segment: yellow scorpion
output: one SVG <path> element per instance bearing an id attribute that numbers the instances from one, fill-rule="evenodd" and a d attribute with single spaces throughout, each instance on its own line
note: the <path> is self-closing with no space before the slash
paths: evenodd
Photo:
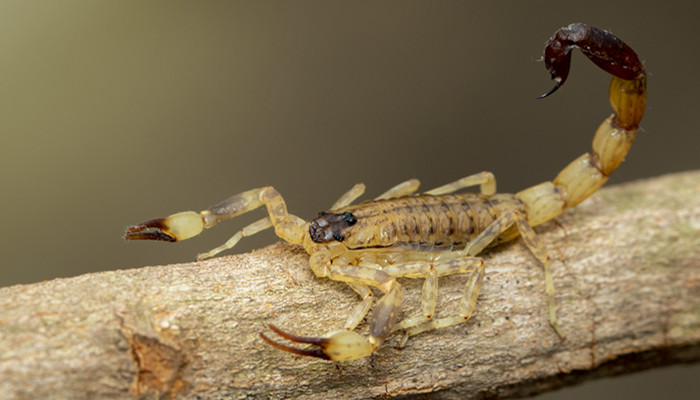
<path id="1" fill-rule="evenodd" d="M 290 334 L 270 324 L 270 329 L 289 341 L 313 345 L 309 348 L 299 348 L 279 343 L 261 333 L 261 337 L 270 344 L 288 352 L 338 361 L 362 358 L 372 354 L 393 331 L 405 331 L 402 344 L 413 334 L 466 322 L 472 314 L 484 277 L 484 260 L 476 256 L 484 250 L 521 236 L 532 253 L 543 265 L 550 323 L 559 336 L 564 337 L 557 324 L 554 286 L 548 252 L 532 228 L 556 217 L 595 193 L 625 158 L 635 137 L 645 109 L 646 95 L 646 72 L 636 53 L 617 37 L 603 30 L 579 23 L 557 30 L 547 43 L 543 60 L 556 86 L 540 97 L 546 97 L 563 85 L 568 75 L 572 49 L 577 48 L 599 67 L 612 75 L 609 97 L 614 113 L 600 125 L 593 140 L 593 152 L 584 154 L 565 167 L 554 179 L 513 194 L 496 194 L 495 178 L 490 172 L 482 172 L 416 195 L 420 181 L 413 179 L 399 184 L 373 200 L 351 205 L 364 191 L 364 184 L 356 185 L 339 199 L 330 209 L 309 222 L 289 213 L 282 197 L 273 187 L 264 187 L 237 194 L 201 212 L 186 211 L 128 227 L 125 239 L 178 241 L 190 238 L 225 220 L 265 206 L 269 215 L 243 228 L 224 244 L 197 257 L 202 260 L 231 248 L 241 239 L 271 227 L 285 241 L 303 246 L 310 256 L 309 265 L 316 276 L 346 282 L 362 299 L 350 313 L 343 329 L 332 332 L 322 337 L 303 337 Z M 456 315 L 436 318 L 438 277 L 466 273 L 467 281 Z M 403 292 L 397 278 L 424 278 L 420 312 L 399 321 Z M 376 303 L 369 319 L 369 336 L 365 337 L 354 331 L 374 303 L 372 286 L 384 294 Z M 480 193 L 454 193 L 462 189 L 479 185 Z"/>

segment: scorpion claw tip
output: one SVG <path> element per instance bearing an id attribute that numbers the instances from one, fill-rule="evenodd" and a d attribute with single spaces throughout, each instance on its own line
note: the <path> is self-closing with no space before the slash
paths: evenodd
<path id="1" fill-rule="evenodd" d="M 178 239 L 162 230 L 167 228 L 166 227 L 164 218 L 158 218 L 128 227 L 124 236 L 123 236 L 125 240 L 152 240 L 174 242 Z"/>
<path id="2" fill-rule="evenodd" d="M 558 84 L 551 89 L 545 93 L 537 97 L 540 99 L 547 97 L 552 94 L 560 88 L 561 86 L 562 85 Z"/>
<path id="3" fill-rule="evenodd" d="M 323 352 L 322 348 L 304 349 L 297 348 L 292 346 L 288 346 L 277 342 L 268 337 L 263 333 L 259 333 L 260 337 L 266 342 L 276 348 L 294 354 L 305 356 L 309 356 L 326 360 L 330 360 L 330 357 Z M 322 341 L 327 341 L 327 339 L 302 337 L 290 334 L 283 331 L 271 324 L 270 323 L 269 328 L 282 337 L 291 341 L 299 343 L 304 343 L 315 344 L 320 346 Z"/>
<path id="4" fill-rule="evenodd" d="M 269 324 L 268 327 L 274 332 L 283 338 L 297 343 L 310 344 L 321 346 L 328 343 L 330 339 L 318 337 L 309 337 L 299 336 L 288 333 L 284 331 L 272 324 Z"/>
<path id="5" fill-rule="evenodd" d="M 126 240 L 151 240 L 160 241 L 175 242 L 176 240 L 175 238 L 169 235 L 159 231 L 153 231 L 149 232 L 139 232 L 135 233 L 131 232 L 128 232 L 122 237 Z"/>

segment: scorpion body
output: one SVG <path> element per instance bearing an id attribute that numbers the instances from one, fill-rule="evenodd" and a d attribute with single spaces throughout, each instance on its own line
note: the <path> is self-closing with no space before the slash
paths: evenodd
<path id="1" fill-rule="evenodd" d="M 331 238 L 343 243 L 348 249 L 379 248 L 401 245 L 422 245 L 438 247 L 464 245 L 494 222 L 504 210 L 514 208 L 523 209 L 523 204 L 511 195 L 499 195 L 487 196 L 478 194 L 466 193 L 464 194 L 447 194 L 438 196 L 424 195 L 408 196 L 392 199 L 375 201 L 344 207 L 338 210 L 323 213 L 310 223 L 310 237 L 316 242 L 324 242 Z"/>
<path id="2" fill-rule="evenodd" d="M 264 206 L 269 215 L 243 228 L 223 245 L 199 255 L 198 259 L 210 257 L 234 246 L 242 238 L 272 227 L 283 240 L 303 246 L 310 256 L 309 265 L 317 276 L 345 282 L 363 299 L 349 314 L 344 328 L 322 337 L 303 337 L 290 334 L 272 325 L 270 329 L 291 342 L 311 344 L 312 348 L 303 349 L 279 343 L 261 333 L 261 337 L 273 346 L 292 353 L 339 361 L 365 357 L 378 349 L 384 339 L 396 330 L 404 330 L 403 345 L 409 337 L 418 333 L 467 321 L 473 312 L 484 275 L 484 260 L 477 255 L 482 251 L 520 236 L 533 254 L 543 265 L 550 323 L 560 337 L 565 337 L 557 324 L 554 286 L 548 252 L 532 228 L 560 215 L 597 191 L 624 159 L 635 137 L 645 109 L 646 91 L 646 72 L 634 51 L 611 33 L 583 24 L 572 24 L 557 31 L 545 47 L 544 62 L 555 84 L 553 89 L 540 97 L 546 97 L 562 86 L 568 76 L 572 50 L 577 47 L 598 66 L 613 76 L 609 96 L 614 113 L 599 126 L 593 141 L 593 152 L 582 155 L 562 170 L 553 180 L 536 185 L 515 194 L 496 194 L 495 178 L 490 172 L 482 172 L 417 195 L 419 182 L 414 179 L 401 183 L 373 200 L 351 205 L 364 191 L 364 185 L 358 184 L 340 198 L 330 209 L 309 222 L 288 213 L 284 200 L 273 187 L 264 187 L 243 192 L 201 212 L 188 211 L 148 221 L 128 228 L 125 238 L 131 241 L 140 239 L 178 241 L 194 236 L 222 221 Z M 438 277 L 465 273 L 467 279 L 456 315 L 436 318 Z M 402 291 L 398 278 L 424 278 L 420 311 L 399 321 Z M 353 331 L 374 304 L 372 286 L 385 294 L 377 300 L 369 320 L 369 338 Z M 454 193 L 471 186 L 480 186 L 480 193 Z"/>

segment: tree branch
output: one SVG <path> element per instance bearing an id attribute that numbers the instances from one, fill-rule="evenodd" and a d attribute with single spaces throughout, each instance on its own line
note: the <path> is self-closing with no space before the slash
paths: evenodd
<path id="1" fill-rule="evenodd" d="M 559 321 L 567 339 L 561 342 L 548 323 L 542 268 L 519 240 L 485 254 L 487 276 L 472 321 L 412 337 L 405 348 L 397 350 L 398 336 L 391 337 L 383 347 L 369 358 L 347 363 L 334 363 L 282 353 L 263 342 L 258 335 L 270 322 L 299 335 L 320 335 L 343 325 L 346 314 L 359 299 L 345 284 L 315 278 L 308 267 L 308 258 L 301 248 L 281 243 L 254 252 L 192 263 L 105 272 L 0 289 L 0 393 L 15 398 L 215 398 L 254 396 L 324 398 L 366 398 L 434 393 L 441 398 L 464 398 L 534 394 L 594 376 L 610 375 L 664 364 L 700 360 L 700 171 L 676 174 L 608 188 L 538 231 L 552 253 Z M 455 308 L 465 277 L 441 278 L 439 313 L 446 316 Z M 417 310 L 422 282 L 406 280 L 404 314 Z"/>

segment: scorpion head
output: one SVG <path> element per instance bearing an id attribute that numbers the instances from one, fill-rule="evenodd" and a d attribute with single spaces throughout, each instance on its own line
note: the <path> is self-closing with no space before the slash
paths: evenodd
<path id="1" fill-rule="evenodd" d="M 353 214 L 349 212 L 344 212 L 339 214 L 326 212 L 319 213 L 319 217 L 310 222 L 309 227 L 309 233 L 312 240 L 317 243 L 326 243 L 335 240 L 341 242 L 346 238 L 343 233 L 346 228 L 355 224 L 357 220 Z"/>

